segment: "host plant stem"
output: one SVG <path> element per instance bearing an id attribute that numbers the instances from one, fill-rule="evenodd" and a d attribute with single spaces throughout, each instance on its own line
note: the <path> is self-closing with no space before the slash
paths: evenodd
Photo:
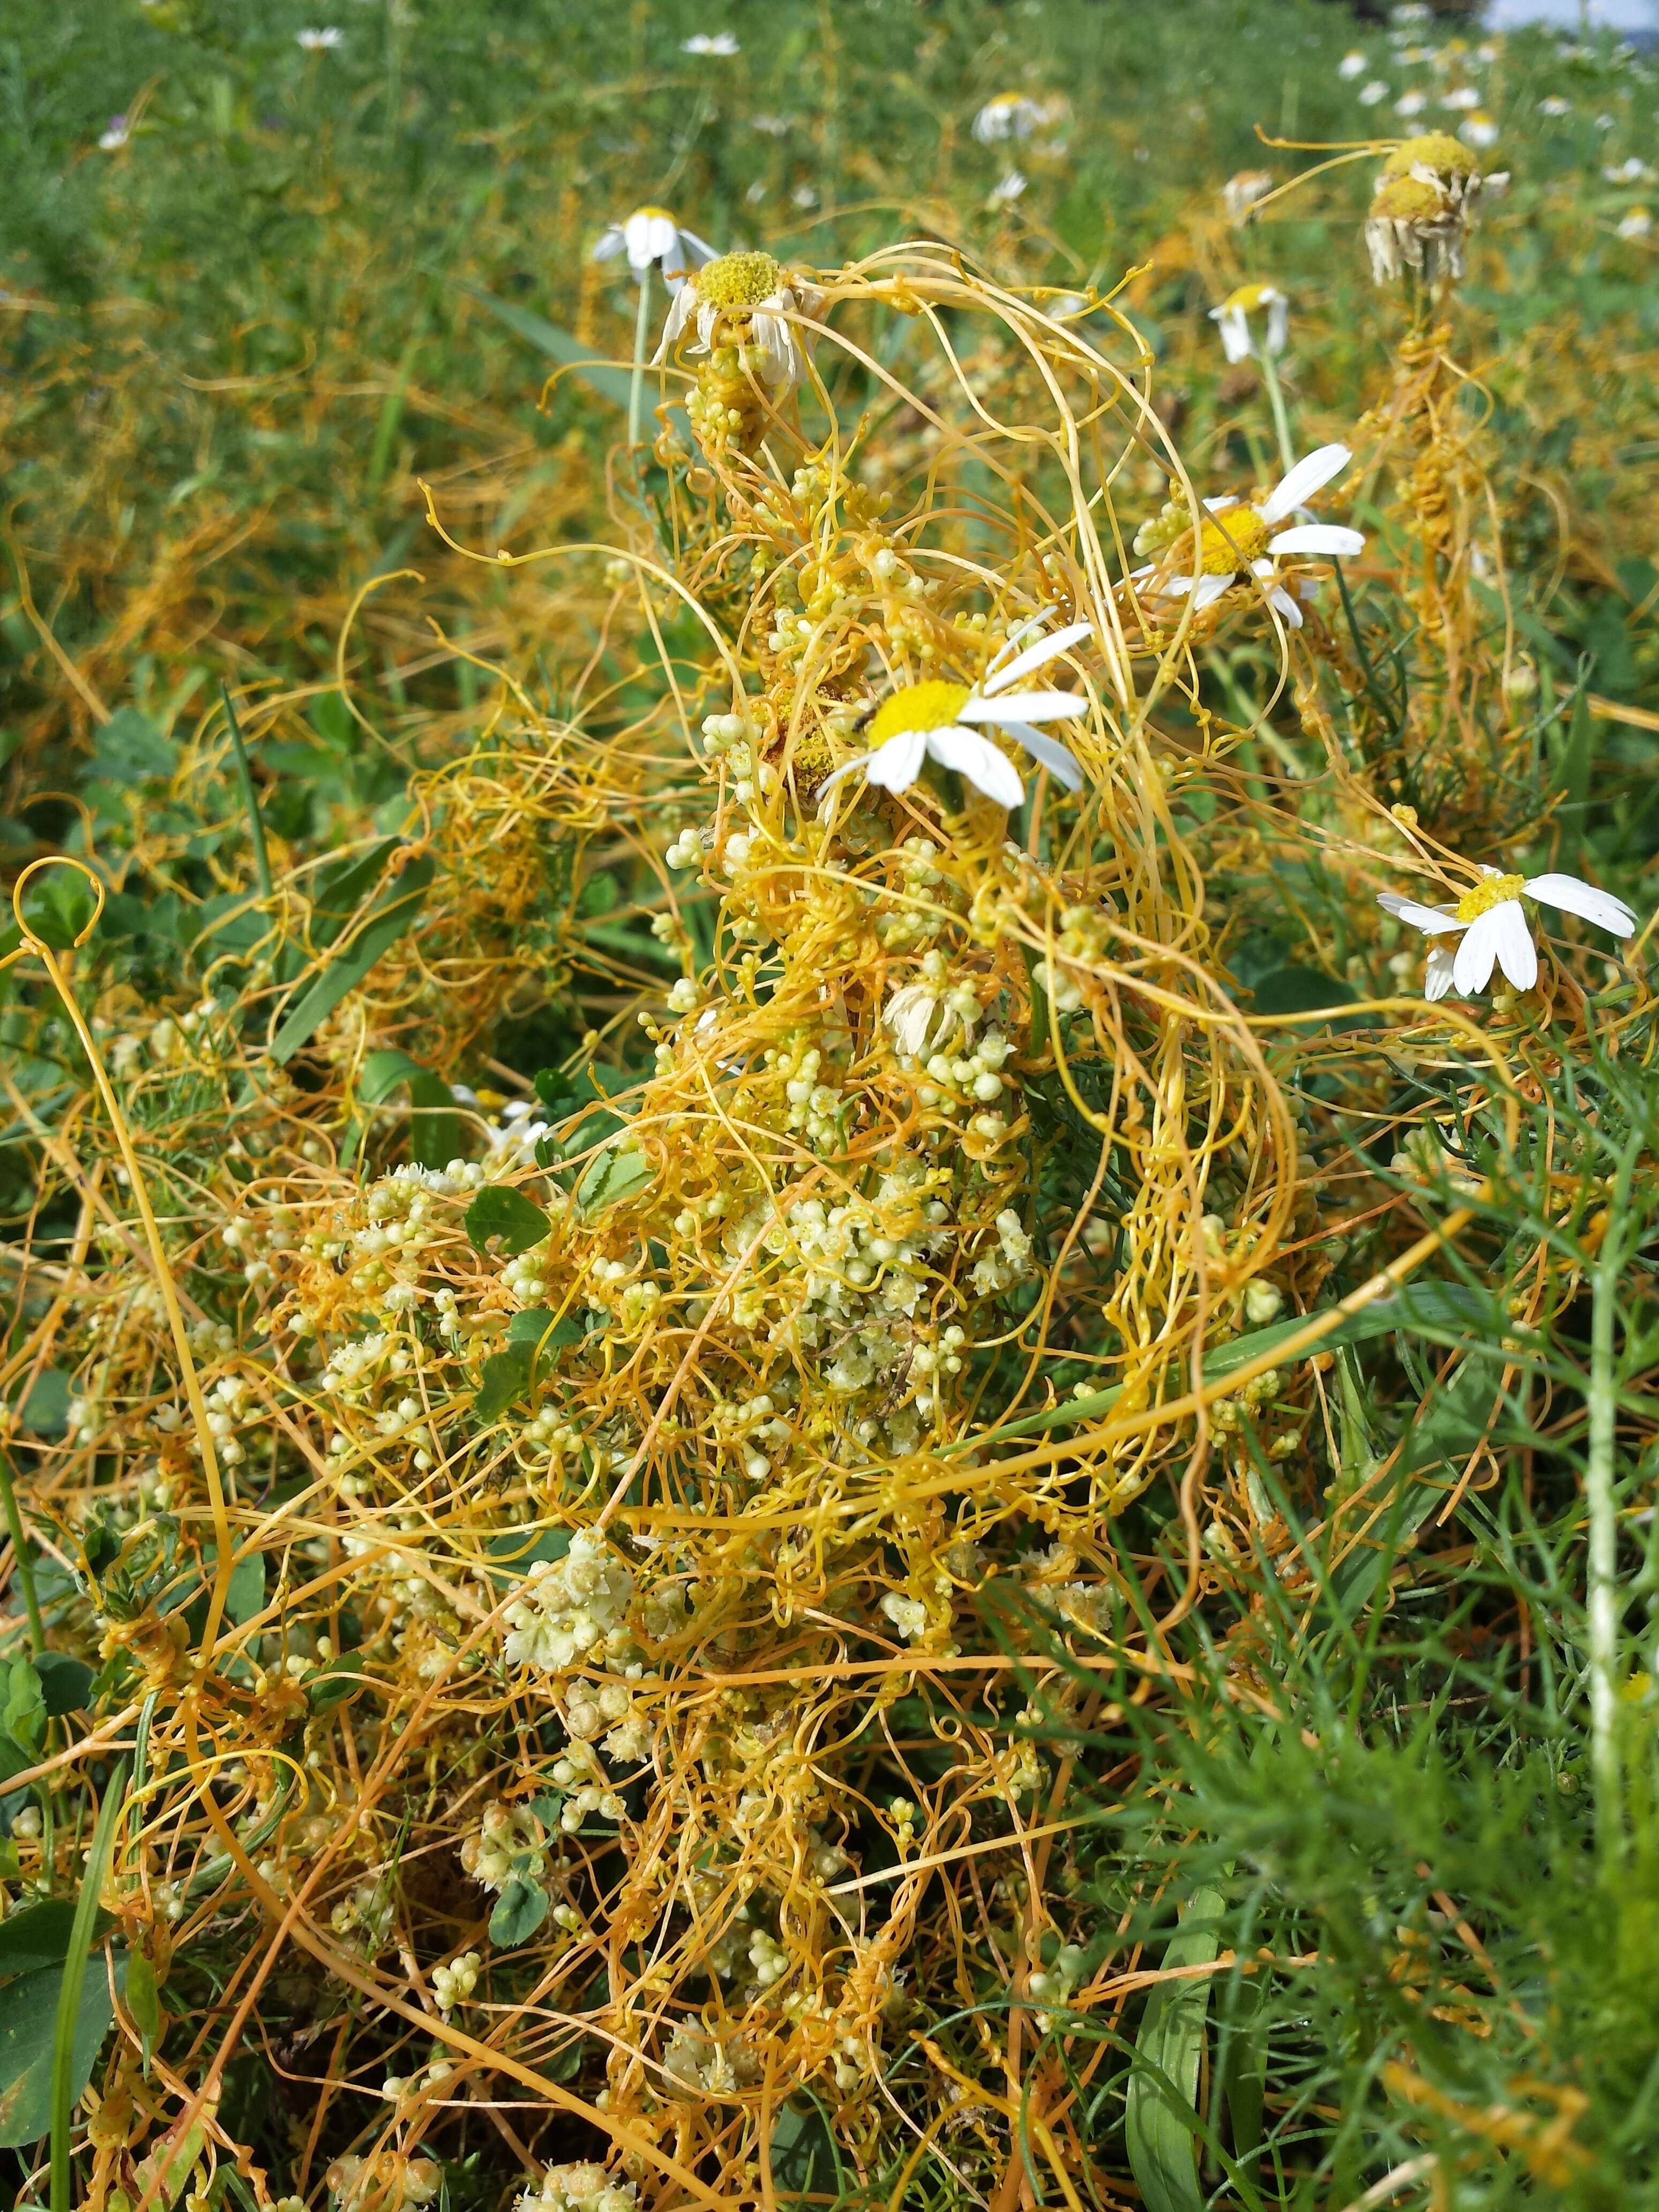
<path id="1" fill-rule="evenodd" d="M 1296 459 L 1285 404 L 1273 358 L 1264 345 L 1258 349 L 1257 357 L 1272 413 L 1285 471 L 1288 474 L 1295 465 Z"/>
<path id="2" fill-rule="evenodd" d="M 1587 1438 L 1584 1481 L 1588 1523 L 1587 1601 L 1591 1719 L 1591 1762 L 1599 1846 L 1604 1855 L 1618 1856 L 1623 1847 L 1620 1755 L 1618 1739 L 1620 1609 L 1617 1566 L 1616 1425 L 1618 1381 L 1614 1342 L 1630 1186 L 1638 1147 L 1635 1139 L 1628 1140 L 1620 1156 L 1607 1210 L 1607 1226 L 1591 1272 L 1591 1338 L 1587 1400 Z"/>
<path id="3" fill-rule="evenodd" d="M 643 383 L 649 331 L 649 303 L 652 270 L 648 264 L 641 274 L 635 327 L 632 379 L 630 388 L 628 434 L 630 451 L 637 447 L 640 439 L 643 396 Z"/>

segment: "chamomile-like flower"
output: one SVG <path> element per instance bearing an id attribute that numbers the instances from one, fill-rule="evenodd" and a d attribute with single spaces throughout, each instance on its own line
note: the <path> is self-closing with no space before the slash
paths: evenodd
<path id="1" fill-rule="evenodd" d="M 1338 64 L 1337 73 L 1341 81 L 1350 81 L 1364 74 L 1368 66 L 1368 58 L 1363 52 L 1353 50 L 1346 53 Z"/>
<path id="2" fill-rule="evenodd" d="M 1013 739 L 1072 791 L 1082 784 L 1082 770 L 1069 750 L 1034 726 L 1085 715 L 1090 702 L 1080 694 L 1052 690 L 1010 694 L 1010 688 L 1091 635 L 1091 624 L 1078 622 L 1036 640 L 1006 657 L 1035 627 L 1040 617 L 1012 635 L 980 681 L 972 685 L 931 678 L 890 692 L 868 726 L 874 749 L 834 772 L 819 788 L 824 791 L 854 773 L 893 793 L 914 785 L 927 757 L 958 773 L 989 798 L 1010 810 L 1021 805 L 1024 791 L 1019 774 L 1006 755 L 975 726 L 990 726 Z"/>
<path id="3" fill-rule="evenodd" d="M 978 110 L 972 125 L 973 137 L 984 144 L 1011 138 L 1022 139 L 1029 137 L 1048 118 L 1045 106 L 1022 94 L 1008 92 L 997 94 Z"/>
<path id="4" fill-rule="evenodd" d="M 1379 79 L 1369 82 L 1361 88 L 1358 95 L 1360 104 L 1370 106 L 1377 105 L 1388 98 L 1390 88 L 1386 82 Z"/>
<path id="5" fill-rule="evenodd" d="M 689 270 L 715 259 L 717 250 L 680 225 L 667 210 L 652 204 L 637 208 L 623 221 L 608 227 L 592 251 L 594 259 L 605 260 L 624 254 L 637 282 L 643 282 L 653 268 L 658 268 L 674 290 Z"/>
<path id="6" fill-rule="evenodd" d="M 1440 104 L 1443 109 L 1456 112 L 1465 112 L 1478 109 L 1481 103 L 1480 93 L 1476 88 L 1465 84 L 1450 88 L 1441 96 Z"/>
<path id="7" fill-rule="evenodd" d="M 1191 595 L 1194 610 L 1201 611 L 1250 576 L 1263 583 L 1269 605 L 1294 629 L 1302 626 L 1303 616 L 1296 599 L 1278 582 L 1277 562 L 1288 556 L 1355 557 L 1364 550 L 1364 534 L 1346 526 L 1314 523 L 1283 524 L 1347 465 L 1352 455 L 1346 446 L 1330 443 L 1300 459 L 1259 507 L 1230 498 L 1206 501 L 1206 515 L 1196 539 L 1193 572 L 1169 576 L 1161 587 L 1164 596 Z M 1152 570 L 1136 571 L 1137 580 Z"/>
<path id="8" fill-rule="evenodd" d="M 1395 112 L 1407 119 L 1421 114 L 1426 106 L 1426 96 L 1419 90 L 1407 89 L 1395 102 Z"/>
<path id="9" fill-rule="evenodd" d="M 988 204 L 993 208 L 1010 204 L 1024 192 L 1028 183 L 1025 176 L 1018 170 L 1010 170 L 993 188 L 988 198 Z"/>
<path id="10" fill-rule="evenodd" d="M 1450 907 L 1431 907 L 1395 893 L 1379 894 L 1378 903 L 1392 916 L 1431 938 L 1461 933 L 1456 947 L 1430 946 L 1424 995 L 1435 1002 L 1455 990 L 1468 996 L 1486 989 L 1496 964 L 1515 990 L 1528 990 L 1537 980 L 1537 954 L 1522 899 L 1523 896 L 1590 921 L 1621 941 L 1635 933 L 1638 917 L 1621 900 L 1568 873 L 1548 872 L 1532 878 L 1483 866 L 1482 878 Z"/>
<path id="11" fill-rule="evenodd" d="M 1499 135 L 1499 127 L 1492 118 L 1483 110 L 1476 109 L 1468 114 L 1460 127 L 1459 136 L 1467 143 L 1479 149 L 1485 149 L 1497 143 Z"/>
<path id="12" fill-rule="evenodd" d="M 1628 240 L 1645 240 L 1651 234 L 1653 228 L 1653 216 L 1646 206 L 1638 205 L 1627 210 L 1616 226 L 1617 236 Z"/>
<path id="13" fill-rule="evenodd" d="M 1234 226 L 1241 226 L 1248 221 L 1255 206 L 1273 191 L 1274 180 L 1270 172 L 1246 170 L 1237 173 L 1228 179 L 1223 188 L 1223 202 L 1228 219 Z"/>
<path id="14" fill-rule="evenodd" d="M 1553 118 L 1563 117 L 1571 112 L 1571 101 L 1559 94 L 1547 94 L 1537 102 L 1538 112 L 1541 114 Z"/>
<path id="15" fill-rule="evenodd" d="M 784 389 L 806 378 L 806 352 L 790 318 L 815 313 L 823 299 L 819 291 L 788 273 L 771 255 L 760 251 L 724 253 L 690 270 L 677 290 L 653 364 L 660 363 L 690 323 L 695 322 L 697 349 L 708 352 L 720 334 L 726 342 L 754 348 L 758 356 L 757 366 L 764 381 Z"/>
<path id="16" fill-rule="evenodd" d="M 118 150 L 129 143 L 131 133 L 128 118 L 125 114 L 114 115 L 97 142 L 100 150 L 109 151 Z"/>
<path id="17" fill-rule="evenodd" d="M 296 45 L 307 52 L 330 51 L 338 48 L 343 42 L 345 33 L 338 27 L 302 29 L 296 33 Z"/>
<path id="18" fill-rule="evenodd" d="M 735 35 L 728 30 L 712 34 L 696 33 L 682 41 L 682 50 L 690 54 L 709 57 L 729 58 L 739 53 L 740 45 Z"/>
<path id="19" fill-rule="evenodd" d="M 1277 356 L 1284 352 L 1287 339 L 1289 301 L 1286 295 L 1268 283 L 1248 283 L 1235 290 L 1221 306 L 1210 311 L 1211 319 L 1215 320 L 1228 363 L 1237 365 L 1251 357 Z M 1265 326 L 1258 338 L 1251 328 L 1252 316 L 1265 316 Z"/>

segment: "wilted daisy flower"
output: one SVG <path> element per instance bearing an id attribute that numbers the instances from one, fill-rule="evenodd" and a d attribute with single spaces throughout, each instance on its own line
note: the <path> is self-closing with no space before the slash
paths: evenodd
<path id="1" fill-rule="evenodd" d="M 1463 273 L 1463 244 L 1483 180 L 1470 153 L 1455 139 L 1439 132 L 1405 141 L 1385 161 L 1364 228 L 1375 282 L 1386 283 L 1408 266 L 1432 283 L 1443 273 L 1459 278 Z"/>
<path id="2" fill-rule="evenodd" d="M 1496 143 L 1499 136 L 1498 127 L 1493 118 L 1484 111 L 1477 109 L 1468 115 L 1459 131 L 1459 136 L 1465 143 L 1477 149 L 1486 149 Z"/>
<path id="3" fill-rule="evenodd" d="M 1364 53 L 1357 49 L 1346 53 L 1339 64 L 1337 71 L 1339 77 L 1344 81 L 1350 81 L 1364 74 L 1368 67 L 1368 59 Z"/>
<path id="4" fill-rule="evenodd" d="M 296 42 L 301 49 L 307 51 L 321 51 L 336 49 L 343 43 L 343 31 L 336 27 L 302 29 L 296 35 Z"/>
<path id="5" fill-rule="evenodd" d="M 815 289 L 788 275 L 773 256 L 763 252 L 738 252 L 719 256 L 690 272 L 677 290 L 653 362 L 659 363 L 694 317 L 698 350 L 708 351 L 723 324 L 727 342 L 757 349 L 759 374 L 766 382 L 787 388 L 806 376 L 806 354 L 787 316 L 815 313 L 823 296 Z"/>
<path id="6" fill-rule="evenodd" d="M 1232 365 L 1261 355 L 1276 357 L 1284 351 L 1287 338 L 1288 297 L 1269 283 L 1249 283 L 1237 289 L 1221 306 L 1210 311 L 1211 319 L 1216 322 L 1227 361 Z M 1266 316 L 1266 325 L 1259 340 L 1251 333 L 1250 317 L 1259 314 Z"/>
<path id="7" fill-rule="evenodd" d="M 739 43 L 734 34 L 727 30 L 714 34 L 695 34 L 682 41 L 682 50 L 690 54 L 727 58 L 736 55 L 740 50 Z"/>
<path id="8" fill-rule="evenodd" d="M 624 253 L 637 281 L 642 281 L 653 267 L 659 266 L 666 281 L 674 288 L 690 270 L 716 258 L 716 249 L 679 225 L 665 210 L 648 204 L 637 209 L 626 219 L 608 228 L 592 249 L 593 259 L 606 260 Z"/>
<path id="9" fill-rule="evenodd" d="M 1421 113 L 1426 106 L 1426 96 L 1419 91 L 1409 90 L 1401 95 L 1395 103 L 1396 112 L 1408 118 Z"/>
<path id="10" fill-rule="evenodd" d="M 1034 725 L 1085 715 L 1090 702 L 1082 694 L 1044 690 L 1006 696 L 1012 686 L 1090 635 L 1091 624 L 1079 622 L 1036 639 L 1009 659 L 1005 657 L 1042 619 L 1040 616 L 1011 637 L 976 685 L 930 678 L 890 692 L 868 725 L 874 749 L 824 779 L 823 792 L 855 772 L 878 787 L 897 793 L 914 785 L 927 757 L 956 771 L 991 799 L 1010 810 L 1021 805 L 1024 790 L 1018 771 L 1000 748 L 973 725 L 999 727 L 1073 791 L 1082 784 L 1082 771 L 1071 752 Z"/>
<path id="11" fill-rule="evenodd" d="M 127 117 L 124 114 L 113 116 L 97 142 L 100 150 L 109 151 L 117 150 L 127 144 L 130 139 L 130 127 Z"/>
<path id="12" fill-rule="evenodd" d="M 1538 101 L 1538 112 L 1545 116 L 1557 118 L 1569 114 L 1571 111 L 1571 104 L 1567 99 L 1557 94 L 1547 94 Z"/>
<path id="13" fill-rule="evenodd" d="M 1242 171 L 1229 179 L 1223 188 L 1223 201 L 1229 220 L 1235 225 L 1242 224 L 1248 219 L 1252 209 L 1273 190 L 1274 179 L 1270 173 L 1261 171 Z"/>
<path id="14" fill-rule="evenodd" d="M 1194 611 L 1203 611 L 1249 576 L 1267 585 L 1267 601 L 1290 626 L 1299 629 L 1304 618 L 1297 602 L 1277 580 L 1276 561 L 1297 555 L 1352 558 L 1363 552 L 1365 541 L 1362 533 L 1344 526 L 1312 523 L 1279 527 L 1349 463 L 1352 451 L 1340 443 L 1324 446 L 1300 459 L 1259 507 L 1227 498 L 1204 501 L 1207 513 L 1194 547 L 1193 572 L 1171 575 L 1161 587 L 1165 596 L 1191 596 Z M 1136 551 L 1146 550 L 1147 532 L 1137 538 Z"/>
<path id="15" fill-rule="evenodd" d="M 1514 989 L 1528 990 L 1537 980 L 1537 955 L 1522 900 L 1523 895 L 1589 921 L 1620 940 L 1634 934 L 1638 917 L 1623 902 L 1573 876 L 1553 872 L 1530 879 L 1485 866 L 1481 879 L 1451 907 L 1432 908 L 1394 893 L 1379 894 L 1378 903 L 1391 915 L 1431 937 L 1462 932 L 1456 948 L 1430 947 L 1424 995 L 1434 1001 L 1455 989 L 1464 995 L 1478 993 L 1486 988 L 1496 963 Z"/>
<path id="16" fill-rule="evenodd" d="M 1377 105 L 1388 97 L 1390 88 L 1382 80 L 1373 80 L 1362 88 L 1358 96 L 1360 104 L 1369 106 Z"/>
<path id="17" fill-rule="evenodd" d="M 1644 240 L 1652 234 L 1653 217 L 1646 206 L 1638 206 L 1631 209 L 1621 217 L 1616 228 L 1618 236 L 1626 240 Z"/>
<path id="18" fill-rule="evenodd" d="M 1025 139 L 1048 118 L 1046 106 L 1024 94 L 1011 92 L 996 94 L 976 112 L 972 126 L 973 136 L 983 144 L 1010 138 Z"/>

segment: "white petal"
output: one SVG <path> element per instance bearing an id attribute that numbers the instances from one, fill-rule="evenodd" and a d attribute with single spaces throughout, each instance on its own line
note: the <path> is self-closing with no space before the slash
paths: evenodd
<path id="1" fill-rule="evenodd" d="M 955 770 L 994 801 L 1011 810 L 1019 806 L 1024 799 L 1024 787 L 1017 770 L 999 748 L 974 731 L 952 725 L 927 734 L 927 750 L 943 765 Z"/>
<path id="2" fill-rule="evenodd" d="M 678 234 L 682 251 L 688 251 L 692 265 L 703 265 L 719 258 L 719 251 L 696 234 L 681 228 Z"/>
<path id="3" fill-rule="evenodd" d="M 1567 873 L 1547 873 L 1528 881 L 1525 887 L 1529 896 L 1595 924 L 1617 938 L 1627 938 L 1635 933 L 1638 918 L 1632 910 L 1614 896 Z"/>
<path id="4" fill-rule="evenodd" d="M 902 732 L 872 752 L 862 763 L 867 781 L 893 793 L 902 792 L 916 781 L 927 746 L 927 732 Z"/>
<path id="5" fill-rule="evenodd" d="M 1059 631 L 1037 640 L 984 681 L 981 688 L 981 696 L 992 696 L 1091 635 L 1091 625 L 1085 621 L 1066 626 Z"/>
<path id="6" fill-rule="evenodd" d="M 1202 504 L 1206 511 L 1212 514 L 1222 513 L 1239 504 L 1237 495 L 1227 495 L 1203 500 Z"/>
<path id="7" fill-rule="evenodd" d="M 1271 543 L 1271 551 L 1279 556 L 1297 554 L 1327 556 L 1332 557 L 1355 557 L 1364 551 L 1365 542 L 1364 535 L 1350 528 L 1329 525 L 1311 524 L 1294 526 L 1275 537 Z"/>
<path id="8" fill-rule="evenodd" d="M 665 361 L 669 348 L 678 339 L 685 326 L 695 302 L 695 292 L 690 287 L 682 283 L 675 291 L 658 348 L 653 357 L 653 366 Z"/>
<path id="9" fill-rule="evenodd" d="M 598 260 L 607 260 L 614 258 L 623 251 L 626 241 L 623 227 L 613 224 L 605 231 L 592 250 L 592 258 Z"/>
<path id="10" fill-rule="evenodd" d="M 1517 901 L 1506 901 L 1492 911 L 1498 922 L 1497 939 L 1498 958 L 1504 975 L 1514 989 L 1529 990 L 1537 980 L 1538 966 L 1536 951 L 1524 911 Z"/>
<path id="11" fill-rule="evenodd" d="M 1303 626 L 1304 619 L 1300 606 L 1282 587 L 1275 586 L 1267 594 L 1268 603 L 1291 628 L 1298 629 Z"/>
<path id="12" fill-rule="evenodd" d="M 1039 763 L 1051 771 L 1070 791 L 1080 788 L 1083 781 L 1082 769 L 1068 750 L 1057 741 L 1025 723 L 1013 722 L 1002 725 L 1006 734 L 1015 738 Z"/>
<path id="13" fill-rule="evenodd" d="M 1195 580 L 1181 580 L 1183 588 L 1191 587 L 1194 609 L 1199 612 L 1213 604 L 1231 589 L 1235 580 L 1234 575 L 1206 574 Z"/>
<path id="14" fill-rule="evenodd" d="M 1036 723 L 1084 715 L 1090 710 L 1087 697 L 1075 693 L 1039 690 L 991 700 L 972 695 L 959 711 L 958 720 L 965 724 L 997 723 L 1020 720 Z"/>
<path id="15" fill-rule="evenodd" d="M 1457 948 L 1454 963 L 1454 982 L 1460 994 L 1473 995 L 1485 989 L 1490 979 L 1504 933 L 1503 913 L 1509 902 L 1491 909 L 1469 925 Z"/>
<path id="16" fill-rule="evenodd" d="M 643 270 L 674 252 L 677 242 L 677 231 L 672 217 L 662 214 L 635 212 L 623 226 L 629 261 L 636 270 Z"/>
<path id="17" fill-rule="evenodd" d="M 1352 458 L 1351 450 L 1339 442 L 1320 447 L 1295 464 L 1259 511 L 1263 520 L 1270 525 L 1285 519 L 1342 470 Z"/>
<path id="18" fill-rule="evenodd" d="M 1424 996 L 1431 1002 L 1439 1001 L 1450 993 L 1454 983 L 1455 958 L 1452 948 L 1434 944 L 1428 950 L 1425 975 Z"/>
<path id="19" fill-rule="evenodd" d="M 1397 894 L 1385 893 L 1377 895 L 1377 902 L 1389 914 L 1428 934 L 1440 933 L 1466 927 L 1457 917 L 1454 909 L 1431 908 Z"/>

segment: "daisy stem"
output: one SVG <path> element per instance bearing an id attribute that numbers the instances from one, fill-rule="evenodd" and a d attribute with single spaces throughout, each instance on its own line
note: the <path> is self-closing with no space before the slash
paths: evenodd
<path id="1" fill-rule="evenodd" d="M 1587 1598 L 1592 1744 L 1591 1760 L 1598 1842 L 1605 1857 L 1616 1858 L 1623 1852 L 1621 1766 L 1618 1735 L 1620 1607 L 1617 1569 L 1618 1535 L 1616 1434 L 1618 1383 L 1614 1348 L 1618 1288 L 1624 1254 L 1623 1228 L 1635 1158 L 1630 1146 L 1620 1159 L 1608 1206 L 1608 1224 L 1593 1269 L 1589 1370 L 1587 1393 L 1588 1428 L 1584 1479 L 1588 1524 Z"/>
<path id="2" fill-rule="evenodd" d="M 1284 468 L 1287 475 L 1295 465 L 1296 459 L 1285 399 L 1273 356 L 1264 347 L 1258 353 L 1257 358 L 1272 413 Z"/>
<path id="3" fill-rule="evenodd" d="M 649 300 L 652 270 L 648 264 L 641 275 L 635 328 L 632 379 L 630 386 L 628 434 L 630 450 L 637 447 L 640 440 L 643 396 L 643 384 L 649 325 Z"/>

